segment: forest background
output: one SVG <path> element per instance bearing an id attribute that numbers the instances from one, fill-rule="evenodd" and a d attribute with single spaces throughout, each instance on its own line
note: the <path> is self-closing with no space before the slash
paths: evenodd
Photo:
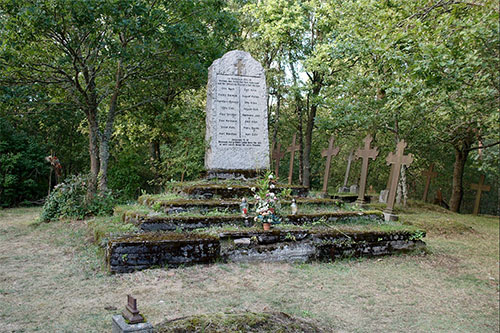
<path id="1" fill-rule="evenodd" d="M 142 191 L 157 192 L 169 182 L 198 179 L 203 173 L 207 69 L 211 62 L 233 48 L 245 50 L 264 65 L 267 74 L 270 141 L 289 146 L 293 134 L 297 132 L 301 147 L 295 177 L 302 185 L 320 189 L 324 164 L 320 151 L 327 146 L 329 137 L 333 134 L 342 151 L 332 162 L 331 193 L 342 185 L 349 151 L 358 147 L 365 136 L 370 133 L 380 151 L 379 158 L 370 165 L 368 184 L 378 191 L 385 188 L 390 170 L 384 158 L 402 138 L 408 143 L 407 151 L 415 155 L 415 163 L 403 171 L 402 184 L 409 198 L 421 199 L 424 186 L 423 172 L 432 163 L 439 174 L 431 186 L 430 199 L 440 188 L 452 211 L 472 212 L 475 192 L 469 188 L 484 174 L 492 189 L 482 196 L 481 213 L 498 214 L 499 138 L 499 10 L 497 1 L 379 1 L 357 0 L 346 1 L 294 0 L 258 1 L 180 0 L 176 1 L 104 0 L 75 1 L 57 0 L 24 1 L 0 0 L 0 208 L 30 203 L 46 197 L 49 187 L 50 164 L 44 159 L 53 153 L 62 164 L 61 177 L 52 176 L 50 187 L 75 174 L 87 174 L 87 197 L 112 192 L 124 200 L 137 197 Z M 353 164 L 349 184 L 355 183 L 360 167 L 358 162 Z M 287 175 L 288 163 L 281 163 L 280 174 Z"/>

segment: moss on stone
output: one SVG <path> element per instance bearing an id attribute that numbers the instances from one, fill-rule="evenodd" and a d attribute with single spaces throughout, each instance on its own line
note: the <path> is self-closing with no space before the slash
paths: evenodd
<path id="1" fill-rule="evenodd" d="M 291 333 L 306 332 L 327 332 L 324 329 L 308 321 L 292 317 L 284 313 L 262 313 L 247 312 L 243 313 L 218 313 L 192 316 L 166 321 L 155 326 L 155 331 L 159 333 L 188 332 L 204 332 L 208 333 L 225 332 L 251 332 L 256 333 L 287 332 Z"/>
<path id="2" fill-rule="evenodd" d="M 218 240 L 218 237 L 209 234 L 197 233 L 191 233 L 185 232 L 181 233 L 173 232 L 155 232 L 151 233 L 146 233 L 130 235 L 116 238 L 109 241 L 109 245 L 111 246 L 115 243 L 135 243 L 158 242 L 176 242 L 195 241 L 212 240 L 210 241 Z"/>

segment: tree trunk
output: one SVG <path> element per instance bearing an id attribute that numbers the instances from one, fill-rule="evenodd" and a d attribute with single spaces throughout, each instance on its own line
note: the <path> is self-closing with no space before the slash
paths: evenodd
<path id="1" fill-rule="evenodd" d="M 89 144 L 90 166 L 90 173 L 88 182 L 87 195 L 87 201 L 93 198 L 97 191 L 97 185 L 99 169 L 99 159 L 98 136 L 98 131 L 99 133 L 97 118 L 97 109 L 93 109 L 88 111 L 87 117 L 89 129 Z"/>
<path id="2" fill-rule="evenodd" d="M 304 151 L 303 136 L 303 107 L 301 103 L 301 99 L 299 98 L 298 97 L 297 104 L 297 110 L 299 118 L 298 130 L 299 134 L 299 143 L 300 147 L 299 154 L 299 181 L 302 185 L 303 179 L 303 155 Z"/>
<path id="3" fill-rule="evenodd" d="M 310 188 L 310 180 L 311 174 L 310 157 L 312 141 L 312 137 L 317 110 L 318 106 L 317 101 L 321 88 L 321 80 L 316 73 L 313 73 L 313 87 L 311 96 L 312 100 L 308 103 L 310 103 L 310 109 L 307 120 L 306 127 L 304 147 L 303 164 L 303 180 L 302 184 L 308 188 Z"/>
<path id="4" fill-rule="evenodd" d="M 121 86 L 122 74 L 122 63 L 119 59 L 116 74 L 114 91 L 111 97 L 109 109 L 104 132 L 101 136 L 100 147 L 100 158 L 99 181 L 99 191 L 104 192 L 108 190 L 107 181 L 107 177 L 109 157 L 109 144 L 113 131 L 113 127 L 116 113 L 117 105 L 118 98 Z"/>
<path id="5" fill-rule="evenodd" d="M 463 196 L 463 177 L 464 169 L 468 156 L 469 152 L 468 147 L 455 147 L 455 160 L 454 164 L 453 173 L 452 192 L 450 202 L 450 210 L 454 212 L 459 212 Z"/>

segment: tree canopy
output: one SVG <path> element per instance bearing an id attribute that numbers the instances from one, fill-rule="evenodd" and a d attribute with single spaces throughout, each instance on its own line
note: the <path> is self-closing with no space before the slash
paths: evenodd
<path id="1" fill-rule="evenodd" d="M 303 185 L 319 189 L 324 165 L 320 152 L 333 134 L 342 148 L 340 156 L 333 161 L 332 176 L 339 185 L 345 170 L 343 158 L 370 133 L 381 150 L 368 181 L 378 190 L 385 188 L 389 171 L 383 160 L 400 139 L 407 141 L 416 161 L 409 170 L 402 169 L 402 184 L 411 196 L 418 197 L 423 188 L 421 172 L 433 162 L 441 175 L 436 184 L 445 194 L 452 210 L 459 212 L 470 183 L 475 182 L 481 173 L 491 180 L 498 178 L 499 68 L 499 11 L 497 2 L 372 0 L 326 1 L 319 0 L 239 1 L 204 0 L 154 1 L 139 0 L 29 1 L 0 0 L 0 120 L 9 131 L 0 134 L 24 152 L 40 151 L 41 159 L 33 156 L 29 163 L 35 174 L 47 173 L 48 165 L 39 162 L 53 150 L 61 161 L 65 176 L 81 172 L 90 172 L 90 195 L 112 188 L 134 197 L 142 189 L 162 185 L 171 180 L 184 180 L 198 178 L 203 171 L 205 86 L 208 66 L 225 52 L 237 48 L 248 51 L 264 65 L 267 77 L 271 142 L 289 143 L 293 133 L 297 133 L 301 146 L 298 175 Z M 7 144 L 0 170 L 12 170 L 16 150 Z M 42 181 L 20 172 L 15 177 L 33 179 L 39 197 L 43 196 Z M 2 204 L 7 205 L 38 196 L 32 193 L 14 200 L 1 198 Z M 19 135 L 27 137 L 34 146 L 28 149 L 15 139 Z M 492 191 L 488 196 L 492 213 L 499 194 Z"/>

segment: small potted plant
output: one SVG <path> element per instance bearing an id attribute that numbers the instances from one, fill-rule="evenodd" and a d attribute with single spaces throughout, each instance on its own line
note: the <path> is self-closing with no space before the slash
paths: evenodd
<path id="1" fill-rule="evenodd" d="M 275 182 L 272 173 L 268 173 L 262 180 L 258 182 L 258 190 L 254 196 L 255 202 L 255 211 L 256 215 L 254 219 L 255 223 L 261 224 L 264 230 L 269 230 L 272 224 L 277 224 L 281 223 L 281 218 L 278 213 L 279 201 L 279 197 L 274 193 L 270 191 L 275 188 Z"/>

